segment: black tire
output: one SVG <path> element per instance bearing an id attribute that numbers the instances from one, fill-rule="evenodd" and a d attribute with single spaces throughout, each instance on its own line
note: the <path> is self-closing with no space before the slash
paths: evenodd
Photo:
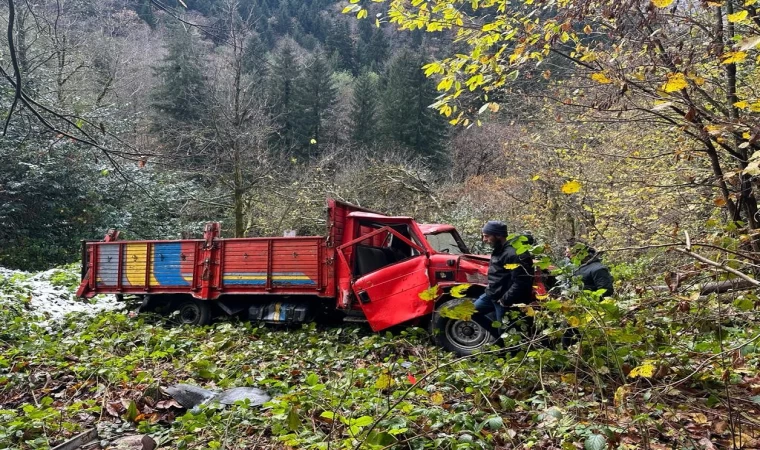
<path id="1" fill-rule="evenodd" d="M 178 311 L 177 319 L 180 324 L 186 324 L 199 326 L 208 325 L 211 320 L 211 309 L 208 301 L 203 301 L 190 298 L 191 299 L 184 299 L 178 302 L 176 310 Z"/>
<path id="2" fill-rule="evenodd" d="M 447 318 L 440 315 L 438 311 L 443 307 L 451 308 L 469 299 L 453 299 L 440 304 L 434 313 L 430 325 L 431 331 L 436 343 L 447 350 L 462 356 L 470 355 L 476 353 L 493 345 L 497 342 L 497 337 L 477 323 L 473 321 L 469 321 Z"/>

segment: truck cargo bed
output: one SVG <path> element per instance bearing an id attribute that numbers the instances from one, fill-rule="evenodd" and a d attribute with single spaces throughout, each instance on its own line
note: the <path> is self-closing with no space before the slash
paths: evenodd
<path id="1" fill-rule="evenodd" d="M 222 295 L 269 294 L 325 296 L 329 280 L 327 271 L 325 241 L 324 237 L 244 238 L 220 239 L 212 233 L 207 239 L 166 241 L 131 241 L 85 242 L 83 252 L 85 273 L 77 295 L 89 298 L 97 294 L 159 294 L 166 293 L 189 294 L 198 299 L 215 299 Z"/>

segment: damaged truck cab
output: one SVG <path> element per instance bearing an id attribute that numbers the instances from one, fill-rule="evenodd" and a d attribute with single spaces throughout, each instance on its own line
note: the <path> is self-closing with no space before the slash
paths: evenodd
<path id="1" fill-rule="evenodd" d="M 485 289 L 489 256 L 470 255 L 456 229 L 449 225 L 423 225 L 408 217 L 386 216 L 346 203 L 330 199 L 327 204 L 328 224 L 326 236 L 243 238 L 221 238 L 219 223 L 207 224 L 203 239 L 140 241 L 118 240 L 118 233 L 110 233 L 103 242 L 83 242 L 83 278 L 76 295 L 90 298 L 97 294 L 136 295 L 142 298 L 141 310 L 176 312 L 179 322 L 200 325 L 208 324 L 213 314 L 241 315 L 254 321 L 295 323 L 309 321 L 321 316 L 331 319 L 365 319 L 375 332 L 397 325 L 429 319 L 438 343 L 460 354 L 472 353 L 493 342 L 492 335 L 470 320 L 448 319 L 436 313 L 437 309 L 477 297 Z M 450 288 L 467 284 L 463 299 L 450 296 Z"/>

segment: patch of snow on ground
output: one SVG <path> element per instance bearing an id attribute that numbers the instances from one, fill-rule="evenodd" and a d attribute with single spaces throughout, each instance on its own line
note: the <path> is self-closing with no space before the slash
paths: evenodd
<path id="1" fill-rule="evenodd" d="M 104 311 L 122 309 L 124 305 L 116 300 L 115 295 L 103 295 L 90 299 L 80 299 L 75 296 L 75 288 L 54 285 L 51 281 L 51 276 L 65 269 L 53 269 L 32 275 L 26 272 L 12 270 L 0 267 L 0 279 L 10 280 L 13 276 L 17 278 L 11 282 L 16 295 L 0 291 L 0 304 L 10 304 L 15 306 L 19 309 L 29 311 L 30 315 L 39 316 L 43 319 L 42 324 L 60 320 L 69 313 L 75 313 L 93 315 Z M 20 302 L 18 296 L 23 297 Z"/>

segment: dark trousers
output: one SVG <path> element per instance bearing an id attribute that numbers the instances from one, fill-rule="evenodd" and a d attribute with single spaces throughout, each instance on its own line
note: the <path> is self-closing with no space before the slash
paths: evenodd
<path id="1" fill-rule="evenodd" d="M 503 306 L 494 301 L 485 293 L 475 300 L 474 305 L 477 312 L 472 316 L 472 320 L 480 325 L 485 330 L 489 332 L 498 339 L 501 334 L 500 327 L 498 328 L 493 326 L 493 322 L 496 321 L 501 323 L 506 310 Z M 489 315 L 493 312 L 493 316 Z"/>

